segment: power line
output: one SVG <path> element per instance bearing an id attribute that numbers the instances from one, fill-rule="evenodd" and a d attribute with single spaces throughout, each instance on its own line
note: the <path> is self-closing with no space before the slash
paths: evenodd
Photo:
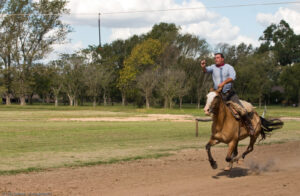
<path id="1" fill-rule="evenodd" d="M 193 10 L 206 9 L 212 9 L 231 8 L 247 7 L 262 6 L 277 5 L 292 4 L 300 4 L 300 1 L 291 1 L 287 2 L 278 2 L 262 3 L 242 4 L 229 5 L 215 6 L 210 6 L 204 7 L 206 6 L 197 7 L 177 8 L 164 9 L 156 10 L 138 10 L 126 11 L 106 12 L 101 12 L 100 11 L 101 15 L 112 15 L 123 14 L 142 13 L 160 12 L 177 11 Z M 79 13 L 59 14 L 40 14 L 43 15 L 98 15 L 99 13 L 100 12 L 97 13 Z M 14 16 L 21 16 L 32 15 L 30 14 L 3 14 L 2 12 L 1 16 L 7 15 Z"/>
<path id="2" fill-rule="evenodd" d="M 204 7 L 206 6 L 199 7 L 181 8 L 168 9 L 154 10 L 145 10 L 129 11 L 125 11 L 113 12 L 101 13 L 104 15 L 120 14 L 135 13 L 155 12 L 159 12 L 176 11 L 192 10 L 203 9 L 211 9 L 230 8 L 246 7 L 261 6 L 273 5 L 292 4 L 300 4 L 300 1 L 291 1 L 289 2 L 280 2 L 262 3 L 244 4 L 219 6 L 212 6 Z"/>

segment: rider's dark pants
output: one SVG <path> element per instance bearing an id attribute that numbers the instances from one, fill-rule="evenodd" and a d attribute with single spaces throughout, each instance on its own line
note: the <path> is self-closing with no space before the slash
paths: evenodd
<path id="1" fill-rule="evenodd" d="M 244 107 L 241 103 L 238 96 L 232 88 L 231 90 L 230 90 L 225 93 L 222 92 L 221 94 L 223 99 L 225 102 L 230 101 L 235 102 L 233 103 L 237 103 L 241 106 Z"/>

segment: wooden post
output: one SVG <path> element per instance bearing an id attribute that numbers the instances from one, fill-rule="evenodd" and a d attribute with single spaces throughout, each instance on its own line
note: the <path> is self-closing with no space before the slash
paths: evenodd
<path id="1" fill-rule="evenodd" d="M 196 131 L 195 129 L 196 133 L 196 137 L 198 137 L 198 119 L 195 119 L 196 125 Z"/>
<path id="2" fill-rule="evenodd" d="M 199 121 L 204 122 L 208 122 L 213 120 L 209 117 L 205 118 L 197 118 L 195 119 L 196 125 L 195 134 L 197 138 L 198 136 L 199 131 L 198 124 Z"/>

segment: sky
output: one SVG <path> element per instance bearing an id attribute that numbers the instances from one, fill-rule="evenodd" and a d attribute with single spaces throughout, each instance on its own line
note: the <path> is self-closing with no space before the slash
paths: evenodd
<path id="1" fill-rule="evenodd" d="M 101 13 L 101 41 L 102 45 L 118 39 L 126 39 L 135 34 L 139 35 L 150 31 L 153 25 L 161 22 L 174 23 L 181 28 L 180 33 L 189 33 L 205 39 L 212 47 L 219 43 L 238 44 L 243 42 L 250 45 L 259 46 L 259 39 L 266 27 L 273 23 L 277 23 L 282 19 L 286 20 L 294 30 L 295 34 L 300 34 L 300 1 L 273 0 L 197 0 L 108 0 L 68 0 L 67 8 L 69 9 L 71 14 L 62 18 L 65 23 L 71 25 L 73 32 L 68 35 L 67 43 L 62 45 L 56 45 L 53 53 L 47 57 L 51 59 L 55 59 L 59 53 L 71 53 L 77 50 L 88 47 L 90 45 L 99 45 L 98 17 L 98 13 Z M 183 8 L 201 8 L 176 11 L 152 12 L 124 13 L 118 13 L 120 12 L 153 10 L 180 9 Z M 282 2 L 285 4 L 233 7 L 225 7 L 223 6 L 270 3 L 277 3 Z M 296 4 L 288 4 L 288 2 L 299 2 Z"/>

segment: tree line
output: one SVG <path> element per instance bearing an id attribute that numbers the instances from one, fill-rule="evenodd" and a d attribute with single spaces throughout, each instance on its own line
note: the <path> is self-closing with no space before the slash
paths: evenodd
<path id="1" fill-rule="evenodd" d="M 266 28 L 260 39 L 260 46 L 256 48 L 246 44 L 232 45 L 221 43 L 213 47 L 204 39 L 188 33 L 180 33 L 180 27 L 172 23 L 162 23 L 154 25 L 149 32 L 141 35 L 135 35 L 125 40 L 116 40 L 102 46 L 90 46 L 70 54 L 61 54 L 57 59 L 47 63 L 43 61 L 51 51 L 54 44 L 64 42 L 67 34 L 71 31 L 71 27 L 61 21 L 61 15 L 69 12 L 65 7 L 67 2 L 63 0 L 43 0 L 36 2 L 25 0 L 17 1 L 0 1 L 0 12 L 5 14 L 0 20 L 0 94 L 7 105 L 11 104 L 11 100 L 15 100 L 22 105 L 34 102 L 37 95 L 43 102 L 53 102 L 56 106 L 60 103 L 75 106 L 90 102 L 95 106 L 100 103 L 104 105 L 120 102 L 124 105 L 128 103 L 133 103 L 140 107 L 144 106 L 148 108 L 152 106 L 173 107 L 176 103 L 181 108 L 183 103 L 196 103 L 198 109 L 204 102 L 205 96 L 212 85 L 211 75 L 202 73 L 200 63 L 200 59 L 205 59 L 209 64 L 213 64 L 213 51 L 224 53 L 226 63 L 233 65 L 238 75 L 233 87 L 241 98 L 259 104 L 265 103 L 272 104 L 291 104 L 300 103 L 300 35 L 295 34 L 289 24 L 283 20 Z"/>

